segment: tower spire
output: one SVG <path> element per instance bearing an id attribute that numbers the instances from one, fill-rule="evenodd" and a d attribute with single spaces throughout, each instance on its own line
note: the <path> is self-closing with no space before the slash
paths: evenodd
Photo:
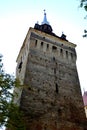
<path id="1" fill-rule="evenodd" d="M 49 26 L 49 22 L 47 21 L 46 12 L 45 13 L 46 10 L 44 8 L 44 16 L 42 24 L 48 24 Z"/>

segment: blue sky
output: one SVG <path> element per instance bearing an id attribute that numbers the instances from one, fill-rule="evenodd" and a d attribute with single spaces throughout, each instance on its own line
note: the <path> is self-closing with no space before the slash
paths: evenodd
<path id="1" fill-rule="evenodd" d="M 8 73 L 15 73 L 16 63 L 16 59 L 19 51 L 27 32 L 29 28 L 30 27 L 34 27 L 34 25 L 38 20 L 40 25 L 43 19 L 43 10 L 46 9 L 47 17 L 47 18 L 51 25 L 53 29 L 53 32 L 60 36 L 62 33 L 63 32 L 67 35 L 67 39 L 71 42 L 77 44 L 76 50 L 77 52 L 77 65 L 79 76 L 82 91 L 84 87 L 87 91 L 87 80 L 86 76 L 87 72 L 87 62 L 86 58 L 87 54 L 87 41 L 86 37 L 84 40 L 82 37 L 83 31 L 87 24 L 86 25 L 87 20 L 84 19 L 86 13 L 83 9 L 79 8 L 79 0 L 35 0 L 0 0 L 0 53 L 2 53 L 4 57 L 3 58 L 5 69 Z"/>

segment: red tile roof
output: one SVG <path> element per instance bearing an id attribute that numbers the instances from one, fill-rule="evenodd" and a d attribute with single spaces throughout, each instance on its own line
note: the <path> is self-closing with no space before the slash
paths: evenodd
<path id="1" fill-rule="evenodd" d="M 87 106 L 87 91 L 85 91 L 83 95 L 84 106 Z"/>

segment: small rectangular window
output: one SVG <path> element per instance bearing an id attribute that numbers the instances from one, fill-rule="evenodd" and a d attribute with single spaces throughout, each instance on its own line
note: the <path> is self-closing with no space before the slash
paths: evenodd
<path id="1" fill-rule="evenodd" d="M 56 45 L 55 47 L 54 45 L 52 48 L 53 51 L 56 51 L 57 49 Z"/>
<path id="2" fill-rule="evenodd" d="M 43 42 L 41 42 L 41 47 L 43 47 Z"/>
<path id="3" fill-rule="evenodd" d="M 47 44 L 47 48 L 49 48 L 49 44 Z"/>

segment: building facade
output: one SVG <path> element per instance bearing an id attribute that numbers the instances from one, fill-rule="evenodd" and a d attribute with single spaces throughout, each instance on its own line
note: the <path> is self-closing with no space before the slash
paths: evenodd
<path id="1" fill-rule="evenodd" d="M 17 90 L 17 91 L 19 95 L 18 99 L 16 99 L 16 101 L 24 112 L 25 116 L 26 128 L 26 130 L 87 130 L 87 127 L 85 115 L 83 102 L 81 92 L 79 81 L 76 64 L 76 60 L 77 58 L 75 49 L 76 45 L 72 43 L 67 40 L 65 35 L 63 33 L 60 37 L 53 33 L 52 28 L 48 21 L 47 22 L 46 13 L 44 13 L 44 18 L 42 24 L 40 25 L 36 23 L 34 28 L 30 28 L 27 34 L 23 44 L 20 50 L 19 54 L 17 58 L 17 63 L 16 74 L 17 78 L 19 78 L 24 87 L 21 90 Z"/>

